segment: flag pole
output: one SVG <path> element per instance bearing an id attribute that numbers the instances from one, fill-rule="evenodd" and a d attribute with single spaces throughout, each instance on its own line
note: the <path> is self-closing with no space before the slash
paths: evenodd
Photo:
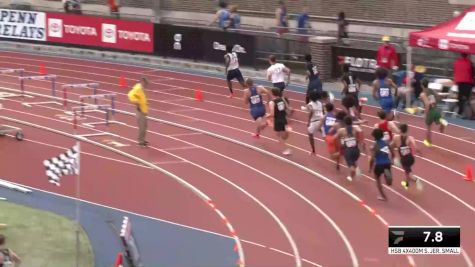
<path id="1" fill-rule="evenodd" d="M 81 152 L 80 147 L 80 140 L 78 139 L 76 143 L 77 149 L 78 149 L 78 153 L 77 166 L 75 166 L 77 171 L 75 171 L 76 181 L 76 199 L 75 203 L 76 221 L 77 225 L 76 226 L 76 267 L 80 266 L 79 262 L 80 258 L 80 156 Z M 77 133 L 77 114 L 75 110 L 74 112 L 73 124 L 74 130 L 74 135 L 78 134 Z"/>

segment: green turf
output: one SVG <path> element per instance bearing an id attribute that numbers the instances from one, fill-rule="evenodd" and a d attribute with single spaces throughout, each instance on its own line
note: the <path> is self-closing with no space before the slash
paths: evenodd
<path id="1" fill-rule="evenodd" d="M 50 212 L 34 209 L 21 205 L 11 203 L 4 201 L 0 201 L 0 223 L 9 225 L 6 229 L 0 229 L 0 233 L 7 236 L 7 243 L 8 247 L 16 252 L 22 259 L 22 266 L 47 267 L 62 267 L 75 266 L 76 253 L 75 252 L 76 243 L 75 235 L 76 223 L 69 219 Z M 80 267 L 90 267 L 94 266 L 94 256 L 90 242 L 82 227 L 80 232 L 81 248 Z"/>

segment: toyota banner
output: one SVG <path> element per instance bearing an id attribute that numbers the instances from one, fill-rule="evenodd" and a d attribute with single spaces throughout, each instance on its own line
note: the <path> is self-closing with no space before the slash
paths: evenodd
<path id="1" fill-rule="evenodd" d="M 122 20 L 98 17 L 53 13 L 47 13 L 47 42 L 109 48 L 113 49 L 148 53 L 152 53 L 154 49 L 154 27 L 152 23 L 135 21 Z"/>

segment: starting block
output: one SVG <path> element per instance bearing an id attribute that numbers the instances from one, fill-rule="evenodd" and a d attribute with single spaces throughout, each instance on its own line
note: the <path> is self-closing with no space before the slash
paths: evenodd
<path id="1" fill-rule="evenodd" d="M 51 81 L 51 83 L 52 95 L 55 96 L 56 94 L 56 80 L 57 76 L 55 75 L 42 75 L 40 76 L 25 76 L 19 77 L 20 83 L 21 93 L 23 96 L 24 92 L 24 84 L 25 80 L 34 80 L 47 81 Z"/>
<path id="2" fill-rule="evenodd" d="M 110 110 L 113 116 L 114 114 L 115 116 L 115 102 L 116 94 L 114 93 L 108 93 L 106 94 L 101 94 L 87 95 L 83 95 L 79 96 L 81 104 L 81 107 L 85 107 L 86 105 L 86 101 L 89 100 L 94 100 L 94 104 L 98 107 L 97 103 L 98 99 L 109 99 L 110 101 Z M 84 109 L 81 110 L 81 115 L 83 115 L 84 111 Z"/>
<path id="3" fill-rule="evenodd" d="M 97 90 L 99 86 L 99 84 L 97 83 L 84 83 L 80 84 L 66 84 L 62 86 L 63 94 L 63 106 L 66 107 L 67 105 L 67 98 L 68 100 L 67 94 L 67 90 L 76 88 L 78 89 L 82 88 L 83 89 L 92 89 L 93 91 L 93 95 L 95 95 L 97 94 Z M 95 104 L 97 104 L 97 99 L 95 99 Z"/>

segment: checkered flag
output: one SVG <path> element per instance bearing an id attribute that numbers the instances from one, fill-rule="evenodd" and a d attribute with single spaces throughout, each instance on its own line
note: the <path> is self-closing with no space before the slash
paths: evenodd
<path id="1" fill-rule="evenodd" d="M 65 152 L 56 157 L 44 161 L 43 163 L 46 169 L 46 174 L 50 183 L 60 186 L 60 177 L 67 175 L 79 175 L 80 146 L 78 142 L 73 148 L 69 149 Z"/>

